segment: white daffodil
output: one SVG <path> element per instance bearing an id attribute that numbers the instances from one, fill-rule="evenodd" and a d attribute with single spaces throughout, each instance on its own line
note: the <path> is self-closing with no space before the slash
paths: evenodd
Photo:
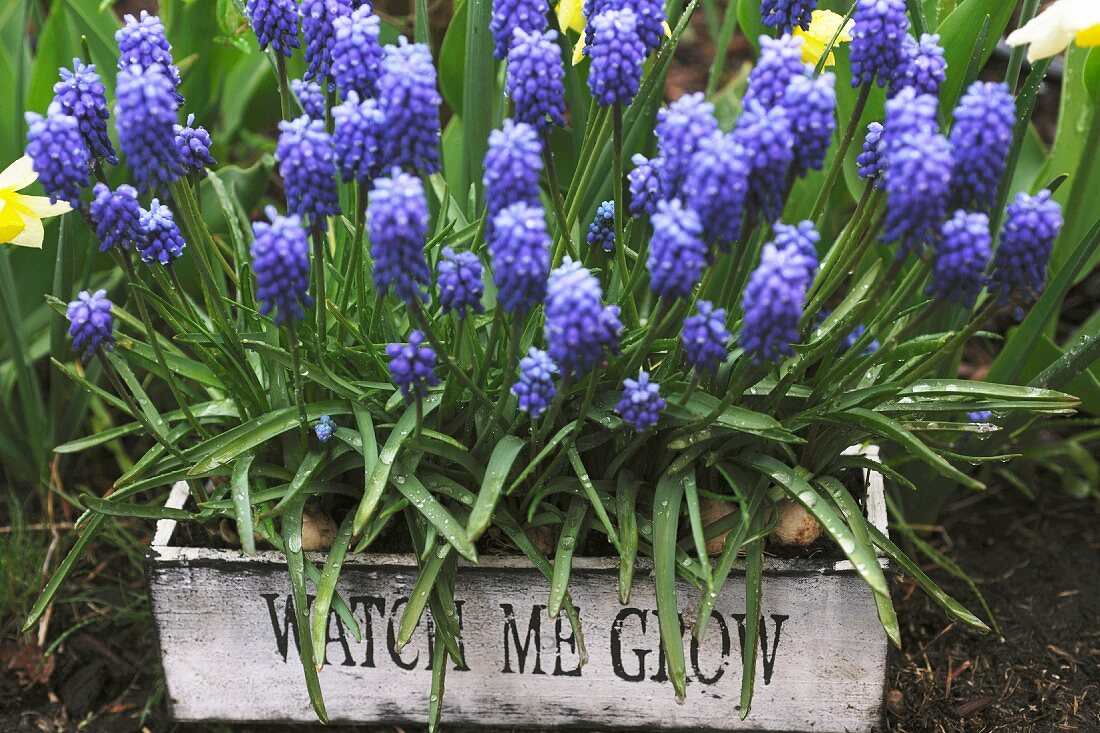
<path id="1" fill-rule="evenodd" d="M 71 210 L 69 204 L 61 201 L 51 204 L 47 197 L 25 195 L 18 192 L 33 183 L 38 177 L 30 157 L 24 156 L 13 163 L 0 173 L 0 243 L 41 249 L 44 233 L 41 219 L 62 214 Z"/>
<path id="2" fill-rule="evenodd" d="M 1045 11 L 1011 34 L 1006 41 L 1011 46 L 1030 45 L 1027 56 L 1030 62 L 1051 57 L 1063 51 L 1073 42 L 1082 47 L 1100 46 L 1100 0 L 1058 0 Z"/>

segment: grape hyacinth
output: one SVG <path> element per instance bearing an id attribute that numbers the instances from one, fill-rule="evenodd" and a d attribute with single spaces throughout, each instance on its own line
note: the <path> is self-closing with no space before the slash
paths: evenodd
<path id="1" fill-rule="evenodd" d="M 631 159 L 633 167 L 628 176 L 628 185 L 630 197 L 629 212 L 632 217 L 639 218 L 650 216 L 655 212 L 658 201 L 662 198 L 660 180 L 660 160 L 650 160 L 640 154 L 635 154 Z"/>
<path id="2" fill-rule="evenodd" d="M 488 149 L 485 156 L 483 180 L 487 210 L 487 235 L 491 232 L 495 217 L 500 211 L 514 203 L 521 202 L 539 204 L 539 177 L 542 165 L 542 141 L 534 127 L 526 123 L 505 119 L 500 129 L 491 132 L 488 141 Z"/>
<path id="3" fill-rule="evenodd" d="M 484 311 L 481 301 L 484 294 L 483 267 L 477 255 L 470 251 L 455 252 L 451 247 L 444 247 L 437 266 L 437 280 L 440 304 L 444 311 L 453 311 L 461 318 L 466 318 L 470 309 L 477 314 Z"/>
<path id="4" fill-rule="evenodd" d="M 124 26 L 114 34 L 119 50 L 118 71 L 123 72 L 135 66 L 145 71 L 155 68 L 159 70 L 169 82 L 172 94 L 178 106 L 184 99 L 176 91 L 181 81 L 180 72 L 174 63 L 164 27 L 160 19 L 143 10 L 138 18 L 128 14 L 124 16 Z"/>
<path id="5" fill-rule="evenodd" d="M 439 108 L 442 100 L 436 89 L 436 72 L 429 47 L 425 44 L 410 44 L 402 36 L 397 46 L 386 46 L 379 86 L 380 107 L 386 119 L 384 155 L 387 164 L 415 169 L 428 174 L 438 171 L 440 166 L 438 144 L 440 136 Z"/>
<path id="6" fill-rule="evenodd" d="M 261 221 L 253 224 L 254 241 L 251 247 L 252 268 L 257 282 L 256 297 L 260 304 L 260 312 L 265 315 L 275 312 L 274 319 L 277 324 L 305 318 L 305 308 L 311 306 L 313 302 L 309 294 L 310 280 L 310 263 L 308 235 L 299 216 L 293 214 L 281 217 L 273 206 L 268 206 L 265 211 L 270 223 Z"/>
<path id="7" fill-rule="evenodd" d="M 794 353 L 794 345 L 800 341 L 799 322 L 802 315 L 806 293 L 810 284 L 804 261 L 793 249 L 780 249 L 769 243 L 764 246 L 760 263 L 751 276 L 743 294 L 742 307 L 744 311 L 744 320 L 739 340 L 740 344 L 756 363 L 774 363 Z"/>
<path id="8" fill-rule="evenodd" d="M 905 67 L 906 59 L 904 42 L 909 26 L 906 10 L 906 0 L 857 0 L 853 16 L 852 40 L 850 46 L 850 58 L 853 87 L 875 82 L 882 88 Z"/>
<path id="9" fill-rule="evenodd" d="M 334 23 L 337 18 L 351 13 L 349 0 L 301 0 L 302 30 L 306 45 L 304 55 L 308 66 L 303 78 L 325 84 L 331 81 L 332 63 L 332 51 L 335 40 L 335 30 Z"/>
<path id="10" fill-rule="evenodd" d="M 492 233 L 488 240 L 488 245 L 499 304 L 504 311 L 518 316 L 527 313 L 545 300 L 550 259 L 551 240 L 547 230 L 543 211 L 537 203 L 516 202 L 500 211 L 494 218 Z"/>
<path id="11" fill-rule="evenodd" d="M 989 422 L 993 417 L 992 411 L 986 410 L 981 410 L 977 411 L 972 411 L 967 414 L 968 421 L 972 423 L 982 423 Z"/>
<path id="12" fill-rule="evenodd" d="M 51 203 L 55 203 L 59 200 L 65 201 L 75 208 L 79 207 L 81 189 L 87 185 L 91 162 L 87 146 L 81 133 L 79 122 L 74 116 L 57 113 L 45 117 L 28 111 L 24 116 L 28 126 L 26 154 L 32 159 L 34 168 L 40 182 Z"/>
<path id="13" fill-rule="evenodd" d="M 802 38 L 787 34 L 775 39 L 765 36 L 760 36 L 760 51 L 757 63 L 748 76 L 748 85 L 742 103 L 757 102 L 765 108 L 769 108 L 781 102 L 792 80 L 807 73 L 807 66 L 802 60 Z"/>
<path id="14" fill-rule="evenodd" d="M 1001 181 L 1005 170 L 1007 158 L 1013 141 L 1016 112 L 1014 100 L 1006 83 L 974 82 L 963 96 L 955 112 L 955 120 L 949 138 L 955 159 L 952 180 L 952 200 L 955 205 L 989 211 L 996 205 Z"/>
<path id="15" fill-rule="evenodd" d="M 557 393 L 555 378 L 559 373 L 559 369 L 546 352 L 532 346 L 519 363 L 519 380 L 511 386 L 511 391 L 518 399 L 518 409 L 530 415 L 531 419 L 538 419 L 550 405 Z"/>
<path id="16" fill-rule="evenodd" d="M 89 209 L 89 216 L 94 225 L 97 237 L 100 241 L 100 251 L 107 251 L 113 248 L 129 249 L 131 246 L 140 247 L 144 239 L 144 234 L 140 224 L 141 209 L 138 199 L 137 191 L 131 186 L 123 184 L 112 190 L 105 183 L 97 183 L 93 190 L 93 197 Z"/>
<path id="17" fill-rule="evenodd" d="M 781 102 L 788 111 L 795 140 L 793 166 L 797 175 L 802 176 L 812 169 L 819 170 L 823 168 L 827 152 L 837 127 L 836 112 L 835 77 L 832 73 L 824 73 L 814 78 L 800 76 L 793 78 Z"/>
<path id="18" fill-rule="evenodd" d="M 774 232 L 773 244 L 779 250 L 784 251 L 795 261 L 803 266 L 807 282 L 812 282 L 818 271 L 818 256 L 816 246 L 820 239 L 820 235 L 816 230 L 812 221 L 805 220 L 795 225 L 776 223 L 773 228 Z"/>
<path id="19" fill-rule="evenodd" d="M 377 179 L 370 194 L 367 214 L 370 238 L 370 252 L 374 262 L 373 276 L 379 292 L 385 293 L 391 290 L 408 305 L 428 299 L 425 289 L 431 282 L 431 271 L 423 250 L 426 243 L 429 216 L 427 200 L 419 178 L 395 169 L 389 177 Z"/>
<path id="20" fill-rule="evenodd" d="M 960 209 L 942 225 L 940 240 L 936 243 L 931 282 L 928 287 L 928 293 L 948 302 L 968 308 L 972 306 L 986 283 L 985 271 L 991 257 L 992 240 L 988 216 L 983 213 L 968 213 Z"/>
<path id="21" fill-rule="evenodd" d="M 418 399 L 427 394 L 429 388 L 439 384 L 439 379 L 435 373 L 436 353 L 425 341 L 424 335 L 419 331 L 415 330 L 410 333 L 408 344 L 392 343 L 387 345 L 386 353 L 390 360 L 388 364 L 392 378 L 406 400 Z"/>
<path id="22" fill-rule="evenodd" d="M 940 36 L 936 34 L 923 34 L 919 41 L 906 33 L 903 38 L 903 51 L 905 59 L 897 74 L 891 82 L 891 92 L 895 94 L 904 88 L 913 88 L 918 94 L 939 95 L 940 88 L 946 79 L 947 62 L 944 57 L 944 50 L 939 44 Z"/>
<path id="23" fill-rule="evenodd" d="M 306 115 L 312 119 L 324 120 L 326 112 L 326 106 L 324 93 L 317 81 L 309 81 L 298 79 L 290 80 L 290 88 L 293 95 L 298 101 Z"/>
<path id="24" fill-rule="evenodd" d="M 546 0 L 493 0 L 489 28 L 494 40 L 494 57 L 498 59 L 510 58 L 510 52 L 519 35 L 514 32 L 520 31 L 526 34 L 539 34 L 546 25 L 546 16 L 549 9 Z"/>
<path id="25" fill-rule="evenodd" d="M 681 188 L 693 162 L 693 156 L 703 142 L 718 132 L 718 124 L 714 114 L 713 104 L 706 100 L 702 92 L 682 96 L 666 108 L 658 110 L 655 131 L 658 141 L 660 187 L 664 198 L 671 199 L 681 197 Z"/>
<path id="26" fill-rule="evenodd" d="M 583 4 L 583 16 L 590 20 L 607 11 L 629 8 L 636 16 L 638 34 L 647 52 L 655 50 L 660 47 L 665 33 L 666 16 L 664 10 L 664 3 L 660 0 L 586 0 Z M 589 53 L 589 48 L 593 42 L 594 29 L 590 21 L 585 30 L 585 53 Z"/>
<path id="27" fill-rule="evenodd" d="M 754 223 L 762 217 L 766 221 L 775 221 L 781 214 L 787 191 L 787 173 L 794 159 L 794 139 L 789 115 L 783 107 L 779 106 L 766 110 L 754 101 L 744 108 L 732 133 L 733 140 L 745 150 L 750 169 L 749 180 L 749 223 Z"/>
<path id="28" fill-rule="evenodd" d="M 658 384 L 650 381 L 650 375 L 644 371 L 640 371 L 637 379 L 624 379 L 622 397 L 615 408 L 625 421 L 633 426 L 636 432 L 643 432 L 658 423 L 660 413 L 666 406 L 666 401 L 660 396 Z"/>
<path id="29" fill-rule="evenodd" d="M 323 443 L 328 441 L 332 436 L 337 426 L 329 414 L 320 415 L 318 422 L 314 428 L 315 435 L 319 441 Z"/>
<path id="30" fill-rule="evenodd" d="M 290 57 L 295 49 L 301 45 L 298 36 L 300 11 L 298 3 L 294 0 L 248 0 L 246 10 L 261 50 L 270 46 L 275 53 Z"/>
<path id="31" fill-rule="evenodd" d="M 602 360 L 606 351 L 618 352 L 621 327 L 618 306 L 603 304 L 603 295 L 599 280 L 579 262 L 565 256 L 561 265 L 551 273 L 546 287 L 545 324 L 544 334 L 550 356 L 566 375 L 578 378 L 584 376 Z"/>
<path id="32" fill-rule="evenodd" d="M 552 123 L 559 126 L 565 126 L 564 114 L 566 110 L 564 82 L 565 72 L 558 45 L 556 31 L 528 31 L 517 27 L 508 58 L 505 89 L 506 95 L 512 100 L 515 119 L 532 125 L 541 132 Z"/>
<path id="33" fill-rule="evenodd" d="M 136 244 L 142 261 L 150 265 L 156 263 L 167 265 L 179 258 L 182 254 L 185 244 L 171 210 L 154 197 L 148 210 L 142 210 L 139 221 L 143 236 Z"/>
<path id="34" fill-rule="evenodd" d="M 77 118 L 82 135 L 92 157 L 104 159 L 110 164 L 117 165 L 118 160 L 108 134 L 106 122 L 110 115 L 107 104 L 105 88 L 93 64 L 86 64 L 77 58 L 73 58 L 73 69 L 61 68 L 59 72 L 62 79 L 53 86 L 54 98 L 49 114 L 59 113 Z"/>
<path id="35" fill-rule="evenodd" d="M 338 197 L 334 146 L 322 120 L 313 120 L 304 115 L 293 120 L 279 122 L 280 133 L 276 147 L 275 156 L 279 172 L 283 179 L 289 212 L 308 220 L 313 228 L 322 227 L 325 217 L 340 214 Z"/>
<path id="36" fill-rule="evenodd" d="M 72 338 L 74 351 L 82 352 L 85 358 L 90 357 L 103 349 L 110 350 L 114 345 L 113 326 L 113 318 L 111 314 L 112 302 L 106 298 L 106 291 L 101 289 L 94 292 L 87 290 L 79 293 L 77 299 L 67 304 L 66 317 L 70 321 L 69 334 Z"/>
<path id="37" fill-rule="evenodd" d="M 619 105 L 626 106 L 631 103 L 638 91 L 646 55 L 646 47 L 640 36 L 638 17 L 630 8 L 618 10 L 607 10 L 590 19 L 592 38 L 590 46 L 591 65 L 589 73 L 588 82 L 592 95 L 601 106 Z"/>
<path id="38" fill-rule="evenodd" d="M 791 33 L 795 27 L 805 30 L 809 30 L 813 12 L 817 6 L 817 0 L 763 0 L 761 11 L 762 21 L 765 26 L 774 27 L 781 33 Z"/>
<path id="39" fill-rule="evenodd" d="M 703 228 L 703 238 L 709 244 L 715 244 L 728 249 L 733 242 L 739 239 L 745 203 L 748 191 L 749 163 L 744 150 L 727 135 L 716 131 L 702 140 L 690 163 L 683 188 L 685 201 L 691 201 L 691 209 L 697 213 Z"/>
<path id="40" fill-rule="evenodd" d="M 185 173 L 204 175 L 207 168 L 214 166 L 216 162 L 210 152 L 212 141 L 208 132 L 203 126 L 194 126 L 194 114 L 189 114 L 185 125 L 174 125 L 175 140 L 178 151 L 179 159 Z"/>
<path id="41" fill-rule="evenodd" d="M 677 200 L 661 201 L 652 219 L 653 230 L 647 262 L 651 290 L 658 295 L 671 298 L 687 298 L 700 280 L 708 262 L 708 250 L 702 239 L 703 227 L 699 217 L 693 210 L 686 208 Z"/>
<path id="42" fill-rule="evenodd" d="M 367 185 L 382 171 L 381 142 L 385 121 L 375 99 L 365 99 L 361 101 L 355 92 L 350 92 L 343 103 L 334 107 L 332 113 L 334 124 L 333 140 L 337 165 L 342 179 L 346 182 L 357 181 L 361 184 Z"/>
<path id="43" fill-rule="evenodd" d="M 949 144 L 941 134 L 920 133 L 892 141 L 886 152 L 887 170 L 884 186 L 888 198 L 881 241 L 886 242 L 900 242 L 899 256 L 903 257 L 912 249 L 931 242 L 938 227 L 947 216 L 953 160 Z"/>
<path id="44" fill-rule="evenodd" d="M 876 182 L 881 177 L 884 170 L 882 158 L 882 138 L 884 127 L 880 122 L 872 122 L 868 126 L 861 153 L 857 156 L 858 174 L 859 178 Z"/>
<path id="45" fill-rule="evenodd" d="M 1044 189 L 1034 196 L 1022 192 L 1008 205 L 995 259 L 992 279 L 993 289 L 999 293 L 1002 303 L 1013 301 L 1025 305 L 1035 302 L 1041 293 L 1046 280 L 1048 264 L 1053 244 L 1063 225 L 1061 207 L 1052 197 L 1051 191 Z"/>
<path id="46" fill-rule="evenodd" d="M 351 92 L 363 97 L 373 97 L 377 92 L 379 71 L 383 50 L 379 40 L 381 18 L 374 14 L 369 3 L 355 10 L 349 15 L 340 15 L 333 20 L 333 40 L 331 52 L 331 76 L 342 98 L 346 99 Z"/>
<path id="47" fill-rule="evenodd" d="M 726 318 L 726 309 L 716 308 L 710 301 L 700 300 L 696 304 L 696 314 L 685 319 L 682 330 L 681 339 L 686 361 L 696 371 L 715 372 L 728 356 L 728 348 L 732 337 L 725 324 Z"/>
<path id="48" fill-rule="evenodd" d="M 884 162 L 888 162 L 890 149 L 919 135 L 934 134 L 939 131 L 938 113 L 939 103 L 938 98 L 932 95 L 920 94 L 914 89 L 908 88 L 901 91 L 886 102 L 886 118 L 881 137 Z"/>
<path id="49" fill-rule="evenodd" d="M 118 72 L 116 86 L 115 116 L 120 148 L 132 172 L 135 187 L 142 191 L 158 190 L 178 179 L 182 172 L 175 129 L 178 104 L 171 81 L 157 64 L 144 69 L 137 66 L 128 67 Z"/>
<path id="50" fill-rule="evenodd" d="M 605 252 L 609 253 L 613 251 L 615 242 L 615 214 L 614 201 L 609 200 L 601 203 L 598 207 L 593 221 L 590 225 L 586 238 L 589 247 L 600 247 Z"/>

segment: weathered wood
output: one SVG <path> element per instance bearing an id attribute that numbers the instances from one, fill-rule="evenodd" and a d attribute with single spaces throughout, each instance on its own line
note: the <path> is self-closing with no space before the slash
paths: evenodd
<path id="1" fill-rule="evenodd" d="M 756 693 L 749 719 L 739 720 L 741 640 L 745 625 L 743 584 L 736 569 L 717 602 L 705 641 L 696 644 L 685 631 L 688 676 L 687 701 L 678 705 L 663 672 L 651 569 L 639 563 L 631 605 L 621 606 L 617 596 L 617 564 L 612 560 L 580 557 L 574 564 L 569 591 L 580 613 L 588 659 L 582 668 L 580 650 L 567 620 L 546 617 L 548 581 L 523 558 L 483 559 L 479 566 L 460 566 L 457 593 L 467 669 L 450 668 L 443 717 L 449 723 L 492 726 L 686 730 L 869 731 L 879 722 L 885 679 L 886 638 L 879 624 L 871 594 L 847 562 L 766 559 Z M 296 649 L 296 632 L 287 571 L 279 553 L 263 552 L 250 559 L 238 551 L 171 547 L 171 523 L 160 526 L 146 564 L 172 715 L 182 721 L 313 721 Z M 432 623 L 428 614 L 405 650 L 394 649 L 401 612 L 417 575 L 415 563 L 407 556 L 371 555 L 348 557 L 338 587 L 365 633 L 358 644 L 333 611 L 329 620 L 328 664 L 319 675 L 332 722 L 425 723 L 430 686 Z M 868 513 L 885 530 L 881 477 L 872 475 Z M 698 591 L 684 585 L 680 594 L 685 627 L 690 627 Z"/>

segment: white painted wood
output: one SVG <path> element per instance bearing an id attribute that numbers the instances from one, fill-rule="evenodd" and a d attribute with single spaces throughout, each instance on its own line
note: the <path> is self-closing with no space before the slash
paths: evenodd
<path id="1" fill-rule="evenodd" d="M 617 561 L 605 558 L 577 558 L 569 590 L 580 612 L 588 661 L 578 669 L 579 653 L 567 619 L 549 619 L 545 612 L 549 582 L 523 558 L 483 558 L 478 566 L 462 566 L 457 583 L 467 670 L 448 669 L 443 720 L 455 724 L 516 727 L 685 730 L 870 731 L 879 723 L 885 680 L 886 642 L 870 592 L 846 562 L 766 558 L 763 589 L 763 655 L 759 655 L 755 697 L 749 719 L 739 720 L 740 642 L 744 606 L 743 569 L 736 568 L 719 599 L 705 641 L 696 645 L 684 634 L 689 675 L 687 700 L 677 705 L 669 682 L 662 680 L 654 588 L 647 566 L 640 563 L 630 604 L 621 606 L 617 597 Z M 149 553 L 147 571 L 172 713 L 181 721 L 313 721 L 294 639 L 288 575 L 280 553 L 262 551 L 251 559 L 238 551 L 171 547 L 171 525 L 161 522 Z M 338 587 L 366 634 L 358 644 L 333 612 L 329 624 L 328 661 L 320 677 L 332 722 L 424 723 L 427 714 L 430 679 L 428 614 L 408 647 L 397 653 L 391 641 L 418 570 L 409 556 L 369 555 L 348 557 Z M 868 504 L 869 517 L 885 532 L 881 475 L 872 474 Z M 691 627 L 698 590 L 681 585 L 681 609 L 687 627 Z M 181 506 L 183 497 L 174 490 L 170 502 Z"/>

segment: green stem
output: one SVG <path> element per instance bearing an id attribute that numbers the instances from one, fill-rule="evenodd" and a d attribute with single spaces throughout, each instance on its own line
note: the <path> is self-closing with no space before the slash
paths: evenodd
<path id="1" fill-rule="evenodd" d="M 292 364 L 294 397 L 299 417 L 299 432 L 302 449 L 306 450 L 308 446 L 308 419 L 304 400 L 300 351 L 300 346 L 294 321 L 291 317 L 287 322 L 287 330 Z"/>
<path id="2" fill-rule="evenodd" d="M 362 266 L 362 259 L 365 242 L 363 242 L 368 196 L 366 182 L 360 182 L 357 191 L 357 201 L 356 214 L 353 237 L 350 243 L 351 253 L 344 286 L 340 291 L 339 309 L 346 317 L 351 292 L 353 288 L 357 290 L 358 308 L 361 323 L 366 305 L 366 274 Z"/>
<path id="3" fill-rule="evenodd" d="M 1012 48 L 1005 76 L 1005 81 L 1008 85 L 1011 93 L 1016 91 L 1027 47 L 1023 44 Z M 1017 27 L 1021 27 L 1034 18 L 1038 10 L 1039 0 L 1024 0 L 1021 8 L 1019 21 Z"/>
<path id="4" fill-rule="evenodd" d="M 327 349 L 327 307 L 325 263 L 326 259 L 326 248 L 325 233 L 321 222 L 311 222 L 311 235 L 313 246 L 314 260 L 313 265 L 315 278 L 316 298 L 315 306 L 318 360 L 318 364 L 325 365 Z"/>
<path id="5" fill-rule="evenodd" d="M 275 53 L 274 55 L 279 88 L 282 116 L 284 120 L 291 120 L 298 116 L 293 114 L 293 103 L 289 86 L 286 59 L 281 53 Z"/>
<path id="6" fill-rule="evenodd" d="M 626 242 L 624 230 L 624 208 L 623 133 L 622 105 L 616 102 L 612 107 L 613 131 L 613 176 L 615 236 L 615 245 L 614 250 L 616 258 L 617 279 L 620 289 L 618 301 L 622 304 L 631 323 L 639 324 L 638 310 L 632 294 L 627 287 L 630 272 L 626 260 Z"/>
<path id="7" fill-rule="evenodd" d="M 871 91 L 871 83 L 862 85 L 847 128 L 844 135 L 841 139 L 839 148 L 810 215 L 810 220 L 817 222 L 824 210 L 832 190 L 842 171 L 847 153 L 860 128 L 861 119 Z"/>
<path id="8" fill-rule="evenodd" d="M 597 386 L 599 382 L 599 374 L 594 370 L 588 377 L 589 383 L 586 389 L 569 442 L 574 444 L 582 429 L 586 415 L 592 404 Z"/>
<path id="9" fill-rule="evenodd" d="M 564 206 L 564 200 L 562 195 L 553 154 L 550 148 L 550 140 L 548 132 L 543 138 L 543 151 L 544 163 L 548 179 L 548 185 L 558 227 L 557 237 L 555 239 L 552 262 L 558 262 L 563 248 L 570 256 L 576 259 L 580 258 L 579 250 L 572 239 L 571 230 Z"/>

